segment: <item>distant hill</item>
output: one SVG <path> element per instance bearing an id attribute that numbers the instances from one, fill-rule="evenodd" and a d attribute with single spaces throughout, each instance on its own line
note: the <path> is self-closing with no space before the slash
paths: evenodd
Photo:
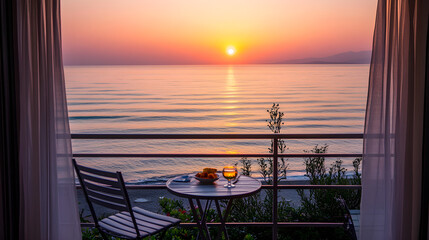
<path id="1" fill-rule="evenodd" d="M 292 59 L 279 62 L 276 63 L 281 64 L 369 64 L 371 59 L 371 51 L 361 51 L 357 52 L 349 51 L 350 52 L 346 52 L 333 55 L 325 57 L 317 58 Z"/>

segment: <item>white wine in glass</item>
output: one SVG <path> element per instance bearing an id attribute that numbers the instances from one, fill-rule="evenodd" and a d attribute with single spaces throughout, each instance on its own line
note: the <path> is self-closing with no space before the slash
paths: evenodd
<path id="1" fill-rule="evenodd" d="M 231 181 L 237 177 L 238 172 L 236 167 L 232 166 L 227 166 L 225 167 L 224 167 L 222 172 L 225 179 L 227 179 L 228 183 L 223 186 L 227 188 L 232 188 L 236 186 L 231 183 Z"/>

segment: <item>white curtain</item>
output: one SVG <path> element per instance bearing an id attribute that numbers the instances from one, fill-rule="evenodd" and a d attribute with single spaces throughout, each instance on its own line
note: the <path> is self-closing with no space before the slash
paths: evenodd
<path id="1" fill-rule="evenodd" d="M 425 0 L 379 0 L 378 4 L 375 27 L 368 96 L 364 135 L 364 152 L 362 182 L 361 223 L 360 234 L 361 239 L 418 239 L 421 204 L 421 175 L 424 89 L 429 1 Z"/>
<path id="2" fill-rule="evenodd" d="M 74 178 L 74 174 L 71 163 L 71 145 L 62 59 L 61 34 L 60 0 L 16 0 L 17 12 L 18 59 L 20 110 L 20 124 L 19 128 L 20 140 L 19 147 L 20 155 L 19 159 L 21 180 L 20 211 L 20 239 L 36 240 L 63 239 L 81 239 L 80 227 Z"/>

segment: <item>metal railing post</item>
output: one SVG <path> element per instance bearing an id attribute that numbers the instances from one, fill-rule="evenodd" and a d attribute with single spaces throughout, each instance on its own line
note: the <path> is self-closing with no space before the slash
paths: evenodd
<path id="1" fill-rule="evenodd" d="M 273 212 L 272 217 L 273 225 L 272 229 L 273 233 L 272 238 L 273 240 L 277 240 L 278 236 L 278 138 L 273 138 L 273 204 Z"/>

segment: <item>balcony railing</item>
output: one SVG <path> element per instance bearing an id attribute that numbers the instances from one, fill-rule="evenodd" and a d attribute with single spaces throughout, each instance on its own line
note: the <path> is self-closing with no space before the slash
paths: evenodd
<path id="1" fill-rule="evenodd" d="M 273 189 L 273 197 L 272 222 L 227 222 L 226 226 L 235 226 L 272 227 L 273 239 L 277 239 L 278 227 L 310 227 L 314 228 L 321 227 L 340 227 L 344 226 L 344 222 L 278 222 L 278 189 L 361 189 L 361 185 L 278 185 L 278 157 L 291 158 L 328 157 L 344 157 L 353 158 L 362 157 L 362 154 L 340 153 L 294 153 L 286 154 L 278 152 L 278 140 L 299 139 L 362 139 L 364 134 L 72 134 L 72 139 L 92 139 L 115 140 L 144 139 L 148 140 L 153 139 L 173 140 L 180 139 L 204 139 L 208 140 L 219 139 L 246 139 L 250 140 L 261 139 L 273 140 L 273 153 L 265 154 L 208 154 L 200 153 L 196 154 L 154 153 L 74 153 L 73 158 L 243 158 L 241 157 L 256 158 L 269 157 L 273 159 L 273 184 L 262 185 L 262 189 Z M 166 185 L 130 185 L 126 188 L 133 189 L 166 189 Z M 181 226 L 192 227 L 197 227 L 196 223 L 181 223 Z M 216 226 L 221 223 L 208 223 L 209 226 Z"/>

